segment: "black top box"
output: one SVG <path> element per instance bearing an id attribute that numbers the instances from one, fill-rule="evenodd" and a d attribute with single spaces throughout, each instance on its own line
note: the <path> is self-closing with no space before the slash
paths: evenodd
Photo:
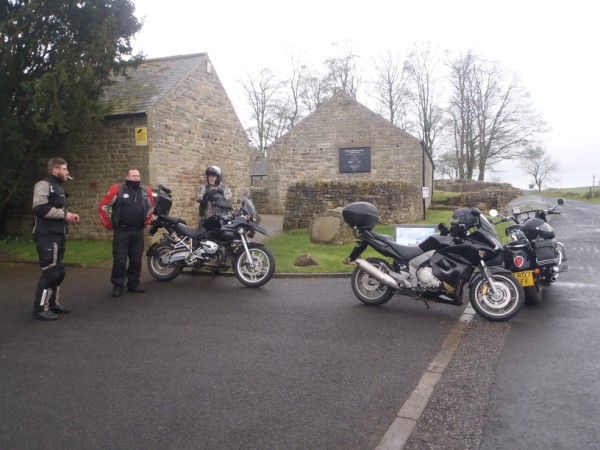
<path id="1" fill-rule="evenodd" d="M 172 199 L 160 193 L 155 198 L 155 203 L 156 201 L 154 213 L 157 215 L 161 215 L 165 216 L 169 215 L 172 204 Z"/>
<path id="2" fill-rule="evenodd" d="M 379 216 L 377 207 L 371 203 L 365 202 L 355 202 L 347 205 L 342 211 L 342 216 L 345 222 L 352 227 L 365 228 L 372 229 L 379 221 Z"/>

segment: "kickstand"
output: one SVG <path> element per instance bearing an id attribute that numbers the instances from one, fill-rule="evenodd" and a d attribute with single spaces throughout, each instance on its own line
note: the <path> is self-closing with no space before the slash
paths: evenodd
<path id="1" fill-rule="evenodd" d="M 430 309 L 430 306 L 428 302 L 424 299 L 423 300 L 423 301 L 427 309 Z"/>

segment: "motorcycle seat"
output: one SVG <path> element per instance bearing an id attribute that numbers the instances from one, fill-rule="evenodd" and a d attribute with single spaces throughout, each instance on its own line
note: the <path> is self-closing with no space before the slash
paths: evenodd
<path id="1" fill-rule="evenodd" d="M 398 244 L 392 241 L 391 240 L 390 244 L 395 250 L 400 255 L 407 260 L 409 260 L 425 252 L 418 246 L 413 246 Z"/>
<path id="2" fill-rule="evenodd" d="M 189 227 L 181 223 L 177 223 L 177 228 L 180 232 L 189 237 L 196 238 L 194 237 L 199 237 L 203 235 L 208 233 L 206 229 L 202 227 L 196 228 Z"/>
<path id="3" fill-rule="evenodd" d="M 416 246 L 411 246 L 399 244 L 395 242 L 391 236 L 376 233 L 372 232 L 373 237 L 374 236 L 394 249 L 395 252 L 404 258 L 408 260 L 423 253 L 423 250 Z"/>

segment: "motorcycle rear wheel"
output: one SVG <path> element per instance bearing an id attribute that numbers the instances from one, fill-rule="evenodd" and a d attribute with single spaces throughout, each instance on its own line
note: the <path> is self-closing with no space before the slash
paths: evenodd
<path id="1" fill-rule="evenodd" d="M 541 281 L 536 280 L 535 285 L 526 287 L 523 288 L 525 296 L 525 304 L 530 305 L 536 305 L 542 302 L 543 296 L 543 286 Z"/>
<path id="2" fill-rule="evenodd" d="M 258 287 L 267 283 L 273 276 L 275 269 L 275 261 L 273 256 L 269 250 L 262 244 L 251 243 L 248 248 L 252 258 L 252 265 L 249 264 L 248 258 L 246 252 L 242 251 L 236 256 L 234 264 L 234 271 L 237 278 L 244 285 L 250 287 Z"/>
<path id="3" fill-rule="evenodd" d="M 382 283 L 356 266 L 353 272 L 351 280 L 353 292 L 360 301 L 365 304 L 371 306 L 376 306 L 384 304 L 391 299 L 394 294 L 392 288 Z M 388 262 L 379 258 L 368 258 L 365 260 L 385 273 L 394 271 Z"/>
<path id="4" fill-rule="evenodd" d="M 491 321 L 506 321 L 511 319 L 517 315 L 524 306 L 525 298 L 523 288 L 517 279 L 512 274 L 496 273 L 491 275 L 496 291 L 495 296 L 491 291 L 490 287 L 484 276 L 480 278 L 469 288 L 469 297 L 471 305 L 479 315 Z"/>
<path id="5" fill-rule="evenodd" d="M 165 264 L 162 259 L 165 256 L 172 251 L 172 247 L 168 244 L 160 244 L 154 248 L 154 251 L 148 255 L 147 262 L 147 266 L 150 273 L 154 278 L 160 281 L 170 281 L 176 278 L 183 270 L 183 266 L 175 264 Z"/>

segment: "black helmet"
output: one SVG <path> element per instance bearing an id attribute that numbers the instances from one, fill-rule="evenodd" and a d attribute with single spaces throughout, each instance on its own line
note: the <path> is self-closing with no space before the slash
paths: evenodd
<path id="1" fill-rule="evenodd" d="M 209 175 L 214 175 L 217 177 L 216 184 L 219 185 L 221 181 L 222 176 L 222 172 L 220 168 L 217 166 L 208 166 L 205 172 L 207 179 Z"/>
<path id="2" fill-rule="evenodd" d="M 453 212 L 450 229 L 452 234 L 459 235 L 466 233 L 467 230 L 476 226 L 477 225 L 478 215 L 482 213 L 476 208 L 459 208 Z"/>

